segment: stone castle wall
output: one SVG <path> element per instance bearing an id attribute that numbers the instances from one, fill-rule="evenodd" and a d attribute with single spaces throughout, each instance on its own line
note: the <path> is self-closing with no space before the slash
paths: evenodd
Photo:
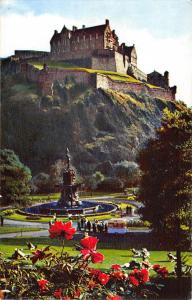
<path id="1" fill-rule="evenodd" d="M 153 97 L 161 98 L 167 100 L 175 100 L 175 95 L 170 89 L 156 88 L 149 88 L 147 85 L 138 83 L 124 82 L 111 80 L 110 78 L 105 75 L 96 73 L 89 73 L 85 71 L 77 70 L 73 70 L 50 68 L 39 70 L 31 65 L 27 64 L 22 64 L 21 71 L 29 81 L 37 82 L 43 94 L 52 95 L 52 89 L 54 81 L 64 82 L 66 78 L 70 78 L 70 77 L 74 78 L 76 82 L 82 84 L 94 87 L 94 88 L 111 89 L 125 93 L 129 92 L 133 92 L 138 95 L 145 94 L 149 95 Z"/>
<path id="2" fill-rule="evenodd" d="M 146 94 L 152 97 L 160 98 L 171 101 L 175 100 L 175 94 L 170 90 L 172 89 L 154 88 L 150 88 L 146 85 L 145 84 L 126 82 L 114 81 L 107 77 L 107 76 L 100 74 L 96 74 L 96 88 L 109 89 L 111 89 L 125 93 L 129 92 L 133 92 L 137 94 L 137 95 Z"/>

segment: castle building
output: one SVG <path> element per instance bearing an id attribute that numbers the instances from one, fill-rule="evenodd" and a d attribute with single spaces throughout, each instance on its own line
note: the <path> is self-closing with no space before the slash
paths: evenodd
<path id="1" fill-rule="evenodd" d="M 50 56 L 52 60 L 61 60 L 73 63 L 79 66 L 92 68 L 95 69 L 107 70 L 131 75 L 140 80 L 147 81 L 147 75 L 137 68 L 137 55 L 135 45 L 131 46 L 126 46 L 125 43 L 119 44 L 118 36 L 116 35 L 115 30 L 111 30 L 109 20 L 105 20 L 105 24 L 87 28 L 83 25 L 81 30 L 74 26 L 71 31 L 64 26 L 60 33 L 55 30 L 50 42 L 51 48 L 51 54 Z"/>

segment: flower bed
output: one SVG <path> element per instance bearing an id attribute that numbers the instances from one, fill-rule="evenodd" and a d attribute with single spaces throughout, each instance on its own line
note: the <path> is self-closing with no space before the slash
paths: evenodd
<path id="1" fill-rule="evenodd" d="M 114 263 L 109 270 L 104 272 L 100 270 L 90 267 L 90 263 L 94 264 L 103 262 L 104 258 L 103 254 L 97 251 L 96 247 L 99 240 L 95 237 L 88 236 L 84 237 L 76 247 L 80 254 L 76 256 L 70 256 L 64 249 L 64 241 L 72 239 L 76 229 L 72 227 L 72 222 L 64 223 L 60 221 L 56 221 L 49 229 L 50 239 L 59 239 L 62 246 L 61 253 L 47 246 L 42 249 L 36 249 L 31 243 L 29 249 L 29 253 L 25 254 L 22 250 L 16 249 L 10 260 L 0 257 L 0 287 L 1 299 L 6 294 L 7 299 L 16 299 L 20 298 L 35 299 L 60 299 L 64 300 L 77 299 L 96 299 L 117 300 L 131 298 L 137 298 L 156 297 L 161 286 L 157 283 L 152 281 L 150 277 L 149 271 L 154 272 L 160 277 L 164 278 L 168 276 L 168 272 L 166 268 L 159 265 L 152 266 L 147 260 L 140 263 L 133 260 L 128 263 L 121 265 Z"/>

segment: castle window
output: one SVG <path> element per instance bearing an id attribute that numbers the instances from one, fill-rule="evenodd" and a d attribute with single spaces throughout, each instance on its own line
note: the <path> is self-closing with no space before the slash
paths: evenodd
<path id="1" fill-rule="evenodd" d="M 85 42 L 85 36 L 84 34 L 83 39 Z"/>
<path id="2" fill-rule="evenodd" d="M 90 34 L 90 40 L 92 40 L 92 36 Z"/>
<path id="3" fill-rule="evenodd" d="M 79 36 L 77 36 L 77 42 L 79 42 Z"/>
<path id="4" fill-rule="evenodd" d="M 98 39 L 98 33 L 96 33 L 96 39 Z"/>

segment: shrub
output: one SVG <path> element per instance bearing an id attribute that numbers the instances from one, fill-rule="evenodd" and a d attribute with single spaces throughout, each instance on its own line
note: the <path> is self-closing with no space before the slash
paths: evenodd
<path id="1" fill-rule="evenodd" d="M 72 227 L 72 222 L 62 223 L 61 221 L 57 221 L 49 228 L 50 238 L 60 239 L 62 246 L 61 254 L 48 246 L 42 249 L 36 249 L 27 254 L 17 248 L 10 259 L 0 258 L 0 275 L 3 280 L 0 281 L 0 289 L 3 299 L 4 295 L 4 291 L 8 292 L 8 299 L 15 299 L 28 298 L 33 299 L 61 299 L 65 300 L 76 299 L 91 299 L 120 300 L 130 298 L 140 299 L 150 297 L 157 298 L 157 292 L 161 289 L 161 285 L 152 281 L 149 275 L 149 269 L 156 273 L 158 277 L 167 277 L 168 273 L 167 269 L 158 265 L 153 266 L 148 262 L 139 263 L 134 260 L 122 266 L 117 264 L 113 264 L 110 269 L 104 272 L 89 266 L 90 263 L 99 263 L 103 262 L 104 258 L 103 254 L 97 251 L 96 247 L 99 240 L 95 237 L 88 236 L 81 239 L 77 249 L 81 253 L 76 256 L 71 256 L 66 252 L 64 252 L 64 240 L 72 239 L 76 229 Z"/>

